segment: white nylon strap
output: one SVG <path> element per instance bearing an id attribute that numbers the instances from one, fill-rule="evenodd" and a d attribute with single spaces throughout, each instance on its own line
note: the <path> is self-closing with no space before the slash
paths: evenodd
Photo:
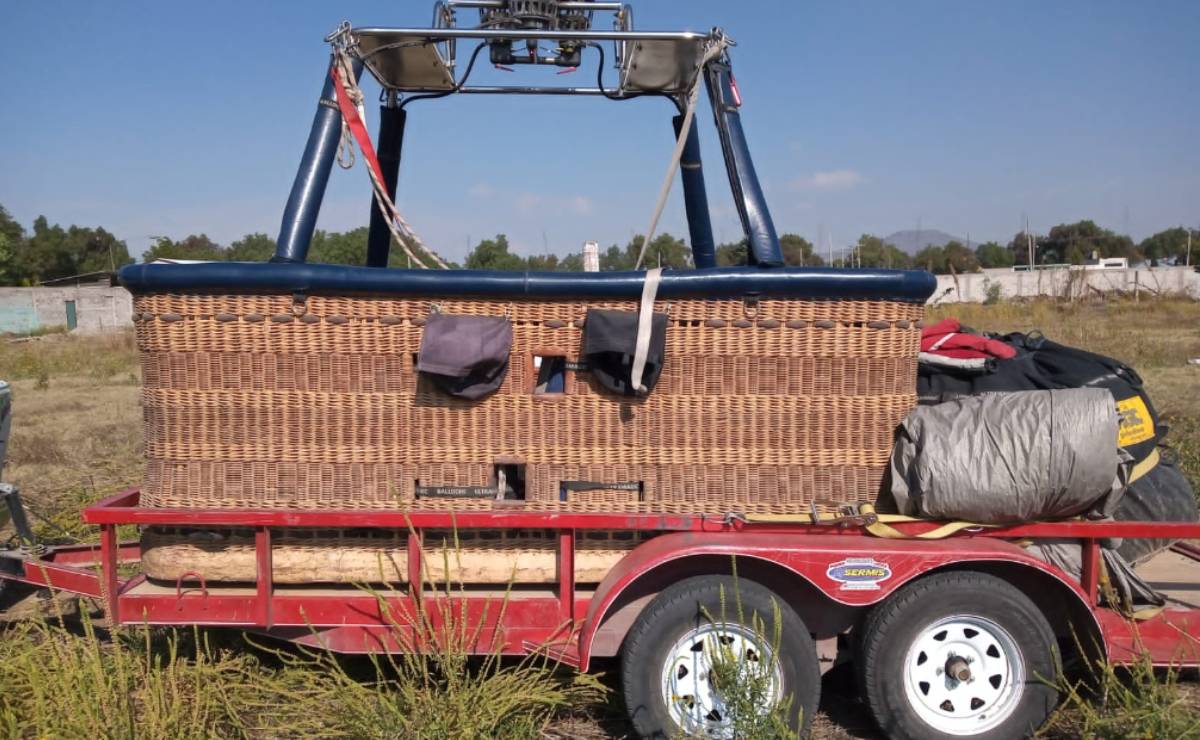
<path id="1" fill-rule="evenodd" d="M 946 342 L 953 337 L 956 336 L 957 332 L 950 332 L 945 335 L 935 342 L 927 351 L 933 351 L 938 349 Z"/>
<path id="2" fill-rule="evenodd" d="M 662 268 L 654 268 L 646 272 L 640 303 L 635 353 L 631 370 L 631 384 L 637 393 L 648 393 L 642 383 L 652 332 L 652 322 L 654 305 L 657 292 L 661 280 Z"/>

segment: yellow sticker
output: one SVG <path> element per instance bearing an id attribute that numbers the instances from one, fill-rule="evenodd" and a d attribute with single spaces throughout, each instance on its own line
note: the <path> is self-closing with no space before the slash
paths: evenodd
<path id="1" fill-rule="evenodd" d="M 1118 446 L 1127 447 L 1145 441 L 1154 437 L 1154 429 L 1151 417 L 1144 401 L 1141 397 L 1136 395 L 1116 403 L 1119 414 L 1119 423 Z"/>

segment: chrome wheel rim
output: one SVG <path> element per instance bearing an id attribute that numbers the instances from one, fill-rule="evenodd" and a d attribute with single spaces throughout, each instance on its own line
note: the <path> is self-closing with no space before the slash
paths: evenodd
<path id="1" fill-rule="evenodd" d="M 661 684 L 663 699 L 672 720 L 680 730 L 688 735 L 712 738 L 734 738 L 733 717 L 718 687 L 714 685 L 712 670 L 719 645 L 738 661 L 738 670 L 752 672 L 753 677 L 767 677 L 768 683 L 763 708 L 773 707 L 779 700 L 782 683 L 782 667 L 768 640 L 753 630 L 734 624 L 707 624 L 688 631 L 671 646 L 662 667 Z"/>
<path id="2" fill-rule="evenodd" d="M 975 616 L 952 616 L 935 622 L 920 631 L 907 652 L 904 662 L 904 684 L 907 700 L 918 716 L 933 729 L 950 735 L 967 736 L 983 733 L 1004 722 L 1016 709 L 1023 693 L 1025 677 L 1023 655 L 1009 632 L 991 620 Z"/>

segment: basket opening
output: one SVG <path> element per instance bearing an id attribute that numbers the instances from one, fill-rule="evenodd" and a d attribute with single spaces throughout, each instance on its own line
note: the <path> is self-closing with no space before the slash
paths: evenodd
<path id="1" fill-rule="evenodd" d="M 532 360 L 536 374 L 533 390 L 533 394 L 537 396 L 557 394 L 562 394 L 566 392 L 566 374 L 567 360 L 565 356 L 535 355 Z"/>

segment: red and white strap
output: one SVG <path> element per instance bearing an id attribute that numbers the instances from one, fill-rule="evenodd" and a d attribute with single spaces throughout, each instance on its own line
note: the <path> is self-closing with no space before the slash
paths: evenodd
<path id="1" fill-rule="evenodd" d="M 376 202 L 384 216 L 393 237 L 413 263 L 422 268 L 428 268 L 426 262 L 409 247 L 410 242 L 426 257 L 443 269 L 448 269 L 448 265 L 434 252 L 426 246 L 398 211 L 385 185 L 382 170 L 365 124 L 365 113 L 362 92 L 354 81 L 349 58 L 344 51 L 338 50 L 331 71 L 337 103 L 341 113 L 344 130 L 348 130 L 356 141 L 366 163 Z"/>

